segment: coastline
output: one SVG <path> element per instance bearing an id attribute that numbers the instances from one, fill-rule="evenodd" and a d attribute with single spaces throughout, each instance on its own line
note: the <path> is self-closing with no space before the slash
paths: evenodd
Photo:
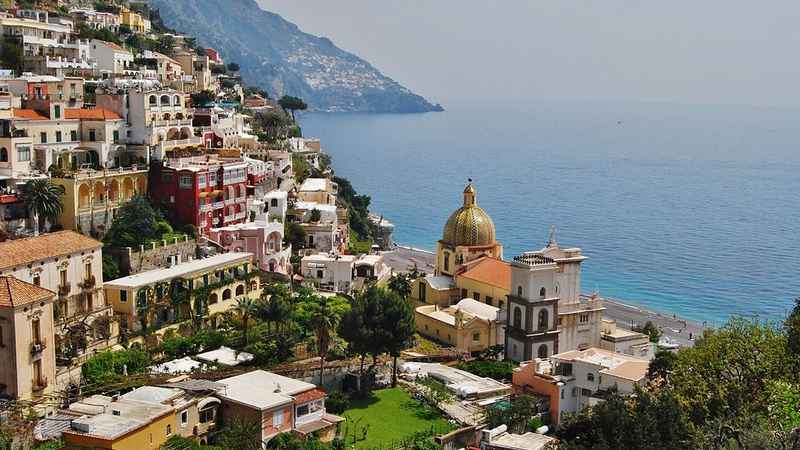
<path id="1" fill-rule="evenodd" d="M 704 328 L 704 324 L 683 318 L 677 315 L 647 309 L 618 299 L 608 298 L 602 298 L 606 310 L 604 314 L 605 318 L 615 320 L 619 327 L 626 329 L 644 325 L 647 321 L 651 321 L 659 327 L 665 337 L 683 347 L 692 346 L 695 338 L 702 335 Z M 419 271 L 427 273 L 433 273 L 435 255 L 434 252 L 409 246 L 396 244 L 394 250 L 383 252 L 385 262 L 395 272 L 406 272 L 416 266 Z"/>

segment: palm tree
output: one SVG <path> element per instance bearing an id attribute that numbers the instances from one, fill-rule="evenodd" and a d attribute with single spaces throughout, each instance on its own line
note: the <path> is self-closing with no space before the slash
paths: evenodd
<path id="1" fill-rule="evenodd" d="M 22 188 L 22 193 L 21 198 L 28 209 L 33 215 L 39 219 L 37 231 L 42 232 L 46 221 L 55 222 L 64 207 L 62 197 L 65 193 L 65 187 L 52 184 L 49 178 L 42 178 L 29 180 Z"/>
<path id="2" fill-rule="evenodd" d="M 246 297 L 242 297 L 238 299 L 236 308 L 239 312 L 241 317 L 243 329 L 243 345 L 245 348 L 248 344 L 248 336 L 249 320 L 257 311 L 257 304 L 252 298 Z"/>
<path id="3" fill-rule="evenodd" d="M 316 337 L 316 345 L 318 354 L 320 358 L 320 377 L 319 386 L 323 387 L 323 376 L 325 360 L 327 355 L 331 340 L 331 331 L 336 328 L 336 318 L 332 313 L 328 305 L 327 298 L 324 298 L 314 312 L 310 321 Z"/>

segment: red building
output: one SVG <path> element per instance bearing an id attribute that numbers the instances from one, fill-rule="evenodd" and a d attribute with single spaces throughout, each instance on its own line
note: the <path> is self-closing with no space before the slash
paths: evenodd
<path id="1" fill-rule="evenodd" d="M 154 205 L 162 207 L 173 221 L 184 225 L 191 224 L 195 226 L 200 234 L 207 234 L 210 228 L 245 222 L 247 216 L 246 197 L 247 171 L 247 163 L 240 158 L 220 158 L 215 155 L 165 160 L 162 164 L 154 163 L 151 167 L 149 177 L 149 192 Z"/>

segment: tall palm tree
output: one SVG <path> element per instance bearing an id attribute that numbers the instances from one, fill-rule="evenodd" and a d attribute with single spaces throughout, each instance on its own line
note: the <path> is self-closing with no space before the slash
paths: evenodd
<path id="1" fill-rule="evenodd" d="M 310 321 L 316 337 L 316 345 L 318 354 L 320 358 L 320 377 L 319 386 L 323 387 L 323 377 L 325 360 L 328 353 L 331 340 L 331 333 L 336 327 L 336 319 L 328 305 L 327 298 L 323 298 L 319 305 L 313 313 Z"/>
<path id="2" fill-rule="evenodd" d="M 243 329 L 243 344 L 245 348 L 248 344 L 248 332 L 250 319 L 257 311 L 257 304 L 252 298 L 246 297 L 242 297 L 238 299 L 236 309 L 238 310 L 241 317 Z"/>
<path id="3" fill-rule="evenodd" d="M 66 193 L 63 186 L 55 185 L 47 178 L 30 179 L 22 188 L 22 193 L 21 197 L 28 210 L 32 212 L 39 220 L 37 231 L 42 232 L 46 221 L 55 222 L 64 207 L 62 197 Z"/>

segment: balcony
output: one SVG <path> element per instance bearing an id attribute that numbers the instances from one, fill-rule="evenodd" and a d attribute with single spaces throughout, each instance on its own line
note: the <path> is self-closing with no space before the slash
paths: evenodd
<path id="1" fill-rule="evenodd" d="M 153 126 L 158 127 L 169 127 L 173 126 L 176 127 L 180 127 L 184 126 L 191 127 L 192 125 L 192 119 L 172 119 L 170 120 L 156 120 L 152 122 Z"/>
<path id="2" fill-rule="evenodd" d="M 94 275 L 90 275 L 90 276 L 84 279 L 85 280 L 81 282 L 80 281 L 79 286 L 81 289 L 88 290 L 92 288 L 96 285 L 96 280 Z"/>
<path id="3" fill-rule="evenodd" d="M 30 350 L 30 352 L 32 356 L 36 356 L 41 355 L 41 354 L 46 348 L 47 347 L 46 340 L 42 339 L 37 342 L 31 343 Z"/>
<path id="4" fill-rule="evenodd" d="M 48 385 L 48 381 L 47 377 L 42 377 L 37 380 L 33 380 L 32 386 L 32 390 L 36 392 L 44 390 Z"/>
<path id="5" fill-rule="evenodd" d="M 58 295 L 62 297 L 69 295 L 69 294 L 71 290 L 71 283 L 70 285 L 69 281 L 58 286 Z"/>
<path id="6" fill-rule="evenodd" d="M 246 218 L 247 214 L 246 212 L 240 212 L 233 215 L 234 220 L 238 220 Z"/>

